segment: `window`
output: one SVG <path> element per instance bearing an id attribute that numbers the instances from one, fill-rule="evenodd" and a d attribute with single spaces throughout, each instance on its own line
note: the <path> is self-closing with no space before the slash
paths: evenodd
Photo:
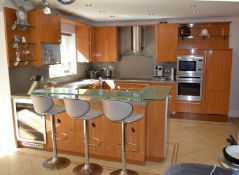
<path id="1" fill-rule="evenodd" d="M 61 63 L 56 65 L 51 65 L 49 68 L 49 78 L 51 78 L 69 75 L 77 74 L 77 70 L 76 53 L 76 38 L 75 33 L 64 33 L 61 37 L 61 43 L 60 47 L 61 57 Z"/>

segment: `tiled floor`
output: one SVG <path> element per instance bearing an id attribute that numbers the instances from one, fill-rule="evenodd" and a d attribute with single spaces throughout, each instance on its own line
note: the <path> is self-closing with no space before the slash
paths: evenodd
<path id="1" fill-rule="evenodd" d="M 141 175 L 148 174 L 162 174 L 167 167 L 174 163 L 182 163 L 189 162 L 209 164 L 218 164 L 218 157 L 222 152 L 223 147 L 227 146 L 226 138 L 231 134 L 237 139 L 238 126 L 238 122 L 232 122 L 222 123 L 210 122 L 196 121 L 184 120 L 170 119 L 170 144 L 167 159 L 159 163 L 151 162 L 146 162 L 145 166 L 133 165 L 128 165 L 128 168 L 139 171 Z M 82 157 L 69 155 L 64 155 L 71 159 L 72 163 L 70 166 L 63 170 L 54 172 L 45 170 L 41 167 L 42 161 L 51 155 L 49 152 L 36 151 L 27 149 L 18 149 L 17 152 L 8 153 L 2 148 L 0 148 L 0 175 L 71 175 L 73 167 L 84 160 Z M 90 161 L 98 163 L 104 167 L 103 175 L 108 174 L 113 170 L 120 167 L 120 163 L 107 161 L 95 160 Z"/>

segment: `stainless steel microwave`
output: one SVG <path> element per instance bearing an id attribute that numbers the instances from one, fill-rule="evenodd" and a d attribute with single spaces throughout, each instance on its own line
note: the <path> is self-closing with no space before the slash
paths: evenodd
<path id="1" fill-rule="evenodd" d="M 204 67 L 204 58 L 203 56 L 189 55 L 181 55 L 177 56 L 177 75 L 203 75 Z"/>

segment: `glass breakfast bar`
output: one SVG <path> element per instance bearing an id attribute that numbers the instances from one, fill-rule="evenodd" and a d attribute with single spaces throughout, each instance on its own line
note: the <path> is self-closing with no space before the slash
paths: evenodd
<path id="1" fill-rule="evenodd" d="M 41 89 L 34 90 L 32 94 L 45 95 L 49 95 L 53 97 L 61 99 L 65 97 L 81 97 L 79 96 L 86 97 L 93 97 L 104 98 L 125 99 L 136 99 L 145 100 L 166 100 L 170 92 L 171 88 L 172 87 L 166 86 L 147 86 L 141 90 L 116 90 L 96 89 L 82 89 L 62 88 Z"/>
<path id="2" fill-rule="evenodd" d="M 48 89 L 38 89 L 33 91 L 33 94 L 40 95 L 48 95 L 55 101 L 60 104 L 64 105 L 63 100 L 65 98 L 69 98 L 80 99 L 89 101 L 91 108 L 103 111 L 103 107 L 101 101 L 106 98 L 124 100 L 132 104 L 134 113 L 142 113 L 145 117 L 136 122 L 129 124 L 126 136 L 129 142 L 137 146 L 137 150 L 133 152 L 127 151 L 127 161 L 136 163 L 137 164 L 143 164 L 147 161 L 160 161 L 166 158 L 168 150 L 168 126 L 169 122 L 168 115 L 168 107 L 169 95 L 171 90 L 171 86 L 146 86 L 142 89 L 138 90 L 126 90 L 88 89 L 76 89 L 68 87 L 66 88 L 61 87 Z M 107 120 L 107 118 L 103 115 L 95 119 L 90 122 L 90 137 L 95 138 L 99 138 L 102 140 L 102 144 L 97 148 L 91 148 L 90 157 L 93 157 L 106 160 L 120 160 L 121 154 L 120 150 L 118 146 L 121 140 L 121 126 L 119 122 L 114 122 Z M 59 151 L 75 154 L 84 154 L 84 146 L 81 138 L 83 137 L 82 124 L 80 120 L 72 119 L 65 113 L 56 116 L 56 121 L 60 121 L 57 125 L 57 131 L 67 133 L 68 137 L 66 140 L 61 141 L 58 147 Z M 46 145 L 47 150 L 51 149 L 51 144 Z M 51 136 L 48 132 L 47 137 Z"/>

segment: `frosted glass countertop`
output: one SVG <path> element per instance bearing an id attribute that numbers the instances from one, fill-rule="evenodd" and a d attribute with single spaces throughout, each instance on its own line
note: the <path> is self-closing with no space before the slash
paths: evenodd
<path id="1" fill-rule="evenodd" d="M 135 91 L 127 90 L 115 90 L 95 89 L 77 89 L 64 87 L 62 88 L 40 89 L 33 91 L 33 94 L 44 95 L 49 95 L 53 97 L 55 97 L 53 96 L 60 98 L 69 97 L 75 98 L 78 96 L 82 96 L 97 97 L 106 98 L 127 99 L 133 99 L 154 100 L 165 100 L 168 96 L 170 92 L 171 88 L 170 86 L 147 86 L 142 90 L 133 90 Z"/>

